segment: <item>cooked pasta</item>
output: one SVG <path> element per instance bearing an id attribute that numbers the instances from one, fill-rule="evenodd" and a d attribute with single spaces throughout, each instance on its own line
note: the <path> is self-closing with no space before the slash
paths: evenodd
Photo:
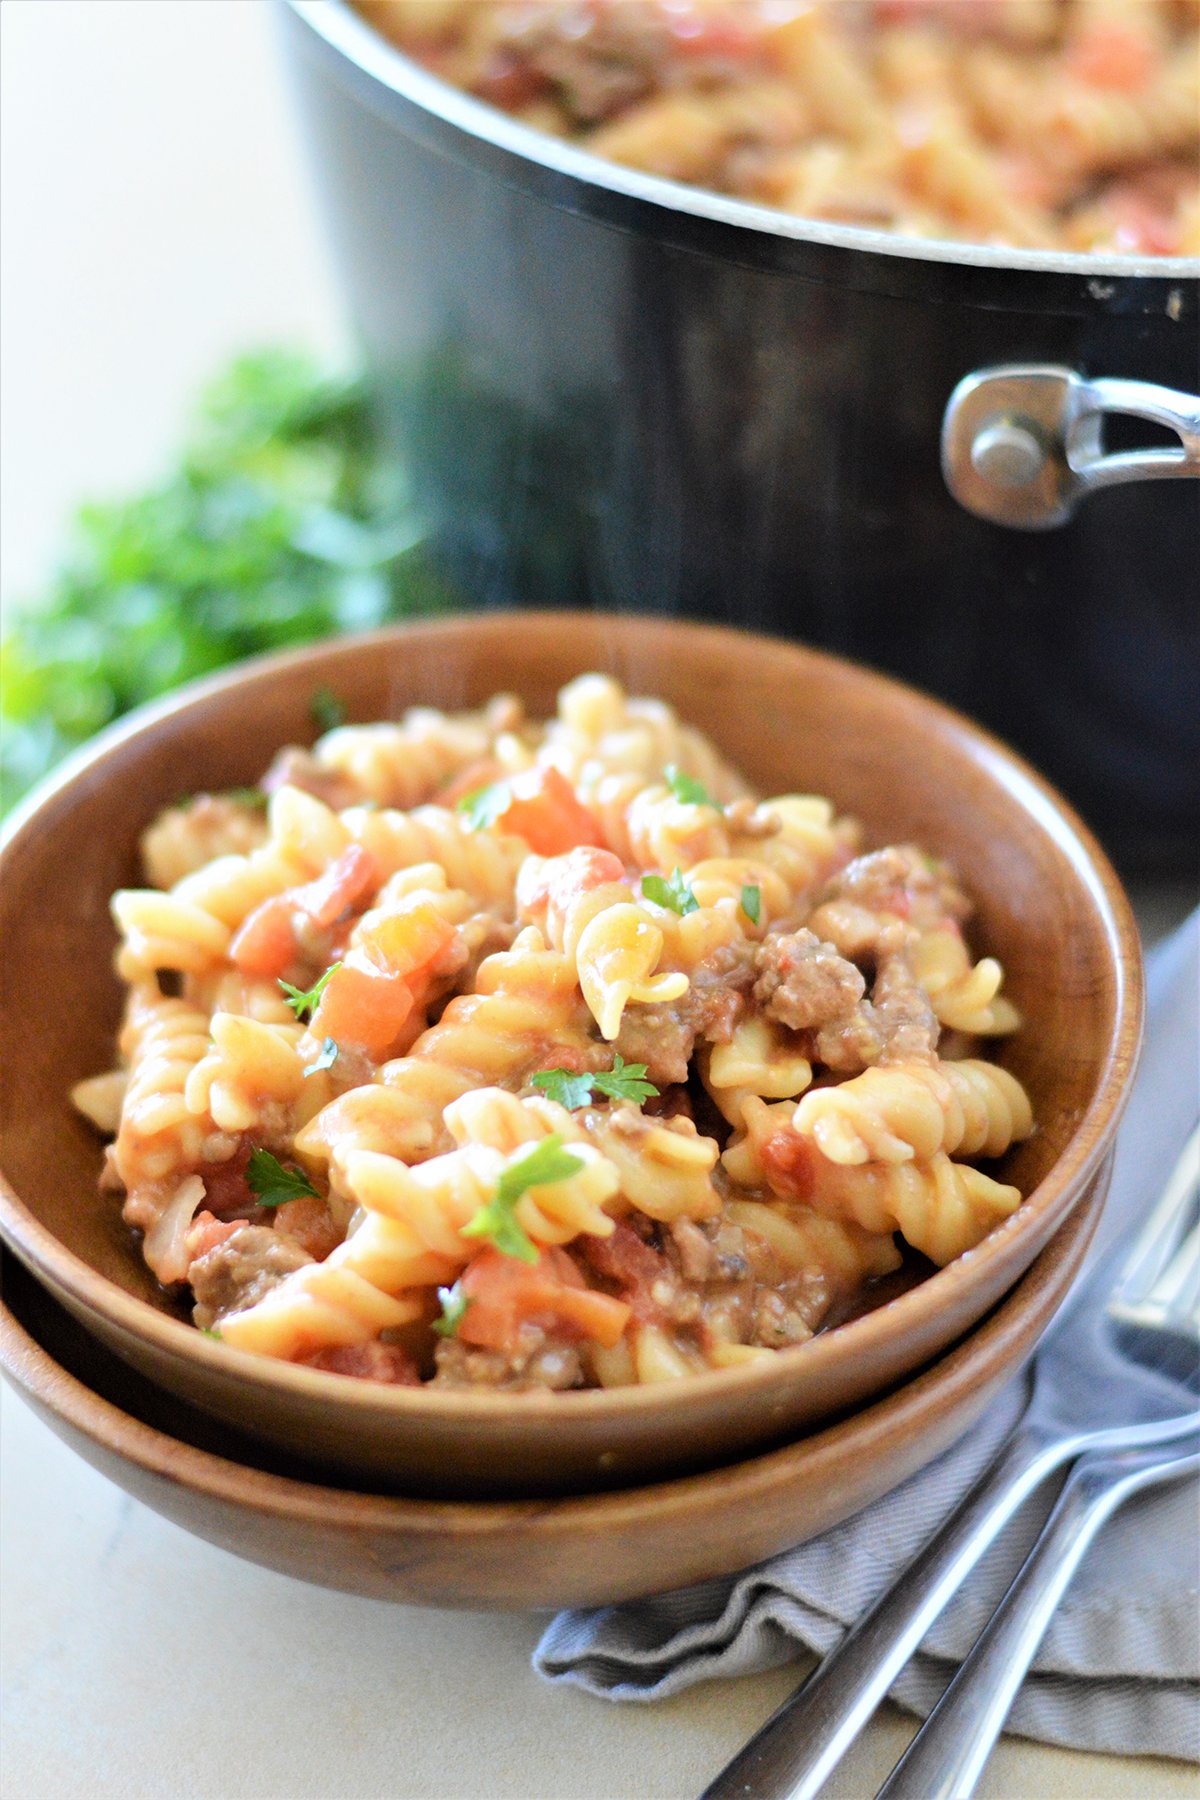
<path id="1" fill-rule="evenodd" d="M 1013 1073 L 970 1052 L 1017 1024 L 995 958 L 973 959 L 962 930 L 970 908 L 950 868 L 908 844 L 861 852 L 859 828 L 819 795 L 756 796 L 706 739 L 661 702 L 629 697 L 611 676 L 584 675 L 564 688 L 554 719 L 531 722 L 510 697 L 453 718 L 417 708 L 396 725 L 341 725 L 310 749 L 286 747 L 255 790 L 200 797 L 167 810 L 143 838 L 149 885 L 115 895 L 119 971 L 130 984 L 118 1066 L 78 1085 L 76 1104 L 112 1140 L 103 1176 L 163 1284 L 190 1288 L 195 1322 L 233 1347 L 362 1379 L 508 1389 L 668 1381 L 766 1359 L 884 1297 L 910 1250 L 941 1264 L 972 1247 L 1019 1204 L 1019 1190 L 964 1159 L 1002 1157 L 1034 1128 L 1029 1098 Z"/>
<path id="2" fill-rule="evenodd" d="M 739 0 L 506 0 L 358 0 L 359 8 L 385 35 L 443 78 L 545 130 L 617 163 L 812 218 L 920 235 L 1017 246 L 1178 255 L 1200 255 L 1200 11 L 1193 0 Z"/>

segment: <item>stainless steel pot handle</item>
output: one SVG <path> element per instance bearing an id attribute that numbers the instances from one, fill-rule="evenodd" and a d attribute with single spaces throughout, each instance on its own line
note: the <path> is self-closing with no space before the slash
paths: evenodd
<path id="1" fill-rule="evenodd" d="M 1005 365 L 974 372 L 956 385 L 944 413 L 941 444 L 943 476 L 951 493 L 967 510 L 992 521 L 1027 531 L 1065 524 L 1080 499 L 1099 488 L 1132 481 L 1200 477 L 1200 398 L 1150 383 L 1125 378 L 1087 378 L 1058 365 Z M 1103 444 L 1104 418 L 1113 414 L 1130 415 L 1162 424 L 1179 434 L 1180 448 L 1152 448 L 1105 454 Z"/>

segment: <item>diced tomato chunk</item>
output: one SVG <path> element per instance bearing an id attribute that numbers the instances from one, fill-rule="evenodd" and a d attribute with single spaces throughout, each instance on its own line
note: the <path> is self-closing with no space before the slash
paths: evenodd
<path id="1" fill-rule="evenodd" d="M 296 957 L 297 947 L 294 926 L 294 905 L 287 893 L 271 897 L 250 913 L 236 934 L 230 947 L 230 957 L 236 967 L 247 975 L 278 978 Z"/>
<path id="2" fill-rule="evenodd" d="M 470 1263 L 460 1280 L 459 1290 L 469 1300 L 458 1328 L 458 1336 L 467 1344 L 507 1352 L 516 1347 L 522 1325 L 531 1323 L 560 1330 L 610 1346 L 619 1340 L 631 1313 L 623 1302 L 588 1288 L 568 1255 L 558 1247 L 541 1251 L 537 1264 L 528 1264 L 494 1249 L 486 1249 Z"/>
<path id="3" fill-rule="evenodd" d="M 328 928 L 349 908 L 379 885 L 380 873 L 374 858 L 358 845 L 351 845 L 313 881 L 268 898 L 250 913 L 235 936 L 230 949 L 231 960 L 245 974 L 278 978 L 297 956 L 295 915 L 302 912 L 321 928 Z"/>
<path id="4" fill-rule="evenodd" d="M 374 857 L 361 846 L 352 844 L 344 851 L 313 881 L 293 890 L 290 895 L 293 906 L 304 912 L 320 927 L 330 927 L 349 907 L 379 886 L 381 875 Z"/>
<path id="5" fill-rule="evenodd" d="M 1071 70 L 1088 85 L 1108 91 L 1127 93 L 1139 92 L 1147 86 L 1154 72 L 1157 56 L 1152 40 L 1138 28 L 1115 21 L 1096 21 L 1080 34 L 1070 49 L 1068 61 Z"/>
<path id="6" fill-rule="evenodd" d="M 500 829 L 523 838 L 536 854 L 556 857 L 580 846 L 603 846 L 605 837 L 596 818 L 578 799 L 566 777 L 555 767 L 527 769 L 511 779 L 510 800 L 497 822 Z"/>
<path id="7" fill-rule="evenodd" d="M 412 992 L 404 978 L 379 969 L 344 962 L 332 973 L 323 990 L 310 1029 L 318 1041 L 330 1036 L 341 1045 L 358 1045 L 377 1057 L 390 1050 L 409 1018 L 415 1004 Z"/>
<path id="8" fill-rule="evenodd" d="M 579 1246 L 588 1267 L 603 1278 L 618 1285 L 634 1316 L 641 1320 L 660 1319 L 663 1310 L 652 1297 L 652 1288 L 662 1278 L 670 1275 L 670 1269 L 665 1257 L 652 1246 L 646 1243 L 626 1221 L 619 1219 L 609 1237 L 587 1236 L 579 1240 Z"/>
<path id="9" fill-rule="evenodd" d="M 564 855 L 548 859 L 542 866 L 527 865 L 518 878 L 517 889 L 518 903 L 524 916 L 542 924 L 548 915 L 560 918 L 566 915 L 577 897 L 596 888 L 625 879 L 624 864 L 610 851 L 599 847 L 581 846 Z"/>
<path id="10" fill-rule="evenodd" d="M 761 1154 L 763 1166 L 771 1188 L 778 1194 L 803 1200 L 808 1200 L 815 1183 L 821 1153 L 809 1139 L 785 1125 L 772 1132 L 763 1143 Z"/>
<path id="11" fill-rule="evenodd" d="M 257 1198 L 248 1185 L 247 1172 L 252 1146 L 248 1139 L 243 1139 L 234 1154 L 225 1162 L 205 1165 L 201 1171 L 205 1189 L 205 1208 L 219 1220 L 242 1221 L 258 1217 Z"/>

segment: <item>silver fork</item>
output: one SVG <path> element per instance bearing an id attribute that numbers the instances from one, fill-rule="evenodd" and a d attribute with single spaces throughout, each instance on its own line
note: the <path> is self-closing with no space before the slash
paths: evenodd
<path id="1" fill-rule="evenodd" d="M 999 1458 L 947 1522 L 870 1610 L 705 1790 L 704 1800 L 811 1800 L 865 1724 L 946 1604 L 1013 1514 L 1051 1472 L 1084 1455 L 1163 1454 L 1197 1432 L 1196 1402 L 1188 1383 L 1186 1314 L 1192 1286 L 1175 1264 L 1194 1220 L 1200 1173 L 1200 1131 L 1195 1128 L 1145 1227 L 1124 1232 L 1073 1295 L 1036 1356 L 1034 1392 L 1025 1417 Z"/>

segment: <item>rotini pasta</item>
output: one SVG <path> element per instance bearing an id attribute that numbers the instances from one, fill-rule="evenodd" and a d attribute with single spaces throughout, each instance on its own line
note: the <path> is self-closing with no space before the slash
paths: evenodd
<path id="1" fill-rule="evenodd" d="M 972 1246 L 1019 1203 L 1019 1190 L 961 1159 L 999 1157 L 1034 1128 L 1030 1101 L 1013 1074 L 968 1052 L 1017 1023 L 995 959 L 973 960 L 962 931 L 969 907 L 950 870 L 910 844 L 860 853 L 858 828 L 818 795 L 757 799 L 702 735 L 658 701 L 630 698 L 611 676 L 586 675 L 564 689 L 555 718 L 539 726 L 510 698 L 450 719 L 419 708 L 394 725 L 338 727 L 310 750 L 287 746 L 263 779 L 268 796 L 204 796 L 167 812 L 144 838 L 151 886 L 117 894 L 118 970 L 130 984 L 118 1066 L 75 1089 L 78 1107 L 112 1138 L 103 1177 L 162 1283 L 191 1287 L 196 1323 L 243 1350 L 369 1379 L 507 1389 L 669 1381 L 770 1357 L 866 1304 L 914 1251 L 941 1264 Z M 816 34 L 802 55 L 826 56 Z"/>
<path id="2" fill-rule="evenodd" d="M 872 0 L 852 6 L 829 0 L 782 5 L 772 0 L 549 0 L 533 12 L 519 0 L 357 0 L 364 14 L 403 49 L 454 84 L 615 162 L 810 217 L 921 235 L 1026 246 L 1187 255 L 1200 251 L 1195 233 L 1200 182 L 1200 53 L 1195 5 L 1186 0 Z M 572 748 L 599 743 L 655 726 L 621 717 L 601 677 L 580 682 L 565 719 Z"/>

